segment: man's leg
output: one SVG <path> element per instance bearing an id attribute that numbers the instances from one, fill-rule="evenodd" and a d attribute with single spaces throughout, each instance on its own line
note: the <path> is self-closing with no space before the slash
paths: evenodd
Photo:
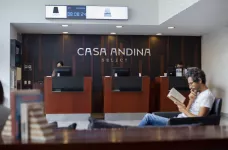
<path id="1" fill-rule="evenodd" d="M 166 126 L 168 123 L 169 119 L 164 117 L 158 116 L 154 114 L 149 114 L 149 113 L 145 115 L 144 118 L 143 118 L 138 126 L 141 127 L 149 125 L 156 126 Z"/>

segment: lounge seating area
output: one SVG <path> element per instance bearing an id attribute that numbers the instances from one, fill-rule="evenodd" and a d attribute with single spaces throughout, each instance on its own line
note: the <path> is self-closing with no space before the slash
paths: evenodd
<path id="1" fill-rule="evenodd" d="M 168 118 L 170 118 L 169 123 L 168 121 L 168 126 L 195 126 L 202 125 L 200 126 L 211 125 L 219 125 L 220 123 L 221 115 L 222 99 L 218 98 L 217 98 L 214 103 L 211 111 L 209 115 L 205 117 L 198 117 L 180 118 L 174 118 L 181 112 L 155 112 L 156 115 Z M 89 117 L 89 122 L 88 129 L 92 129 L 111 128 L 133 128 L 138 126 L 130 126 L 122 125 L 111 123 L 109 123 L 103 120 L 97 119 L 91 117 L 90 119 Z"/>

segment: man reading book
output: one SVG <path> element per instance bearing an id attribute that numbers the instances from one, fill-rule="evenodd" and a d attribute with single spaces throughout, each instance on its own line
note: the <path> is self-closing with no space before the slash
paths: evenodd
<path id="1" fill-rule="evenodd" d="M 196 67 L 191 67 L 193 68 L 188 68 L 186 73 L 185 75 L 188 81 L 189 86 L 190 90 L 189 99 L 188 105 L 186 107 L 184 104 L 177 101 L 175 103 L 181 113 L 177 116 L 176 115 L 177 118 L 190 117 L 198 117 L 207 116 L 209 113 L 211 109 L 214 102 L 215 98 L 211 92 L 206 85 L 206 77 L 205 72 Z M 153 114 L 146 114 L 139 124 L 140 127 L 149 125 L 156 126 L 165 126 L 168 124 L 169 118 L 158 116 L 152 113 Z"/>

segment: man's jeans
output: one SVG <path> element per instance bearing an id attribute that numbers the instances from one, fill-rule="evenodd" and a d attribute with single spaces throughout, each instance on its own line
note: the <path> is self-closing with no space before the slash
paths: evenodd
<path id="1" fill-rule="evenodd" d="M 166 126 L 168 124 L 169 118 L 167 118 L 155 115 L 156 114 L 148 114 L 150 113 L 146 114 L 142 120 L 141 121 L 139 125 L 139 127 L 148 126 L 146 125 L 157 126 Z"/>

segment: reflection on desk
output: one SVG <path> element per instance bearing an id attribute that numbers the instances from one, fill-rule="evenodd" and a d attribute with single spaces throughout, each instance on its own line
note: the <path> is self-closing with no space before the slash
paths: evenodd
<path id="1" fill-rule="evenodd" d="M 226 149 L 228 140 L 228 127 L 224 126 L 195 126 L 193 127 L 189 126 L 179 127 L 154 127 L 138 128 L 116 129 L 84 130 L 78 131 L 56 130 L 55 132 L 57 137 L 55 141 L 51 141 L 44 144 L 34 145 L 36 143 L 29 143 L 25 145 L 18 144 L 18 142 L 9 139 L 5 141 L 3 138 L 0 144 L 0 149 L 3 150 L 7 148 L 12 148 L 17 145 L 17 149 L 29 148 L 34 149 L 47 149 L 51 150 L 74 149 L 91 149 L 95 146 L 102 150 L 122 148 L 133 148 L 137 147 L 140 148 L 153 147 L 153 149 L 166 150 L 171 148 L 179 150 L 184 148 L 186 150 L 205 150 Z M 4 142 L 6 142 L 10 145 L 4 145 Z"/>

